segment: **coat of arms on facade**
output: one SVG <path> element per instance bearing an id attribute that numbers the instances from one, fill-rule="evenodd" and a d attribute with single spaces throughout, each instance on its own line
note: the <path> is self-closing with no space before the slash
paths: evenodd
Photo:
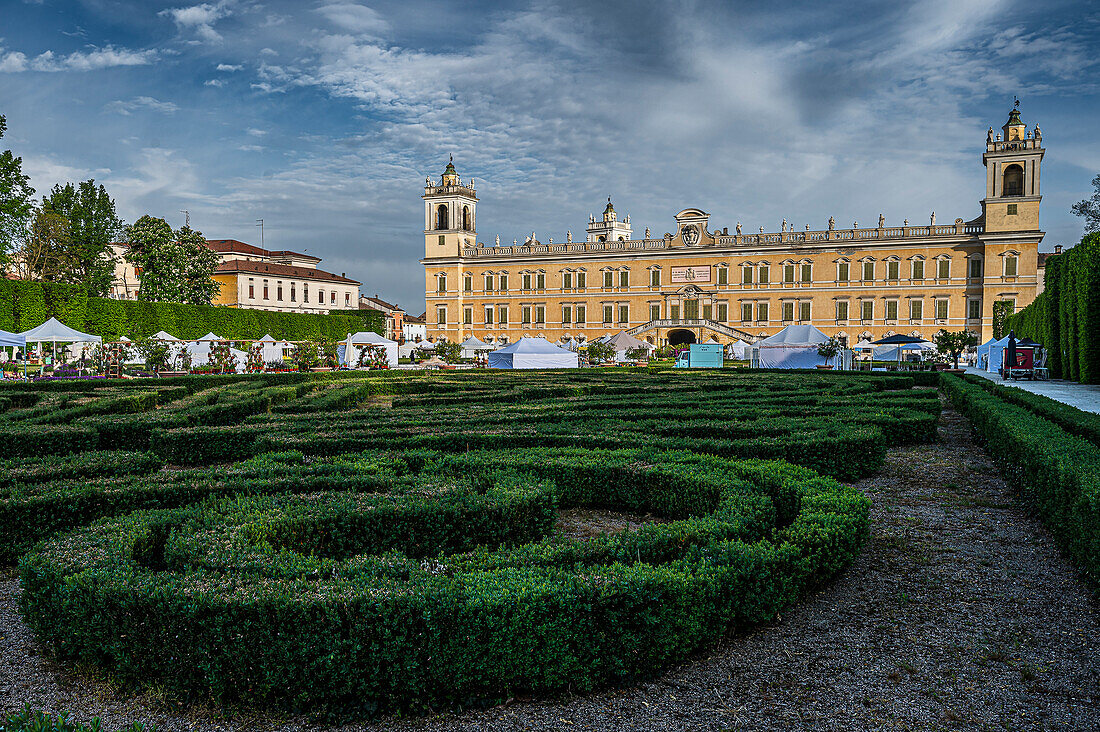
<path id="1" fill-rule="evenodd" d="M 698 227 L 693 224 L 685 225 L 681 230 L 681 236 L 683 241 L 686 246 L 695 246 L 699 241 L 700 235 Z"/>

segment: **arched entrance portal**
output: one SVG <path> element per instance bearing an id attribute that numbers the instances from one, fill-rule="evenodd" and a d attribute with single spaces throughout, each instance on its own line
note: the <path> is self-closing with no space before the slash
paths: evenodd
<path id="1" fill-rule="evenodd" d="M 687 344 L 693 344 L 697 342 L 695 333 L 689 330 L 678 329 L 670 331 L 668 337 L 669 345 L 673 346 Z"/>

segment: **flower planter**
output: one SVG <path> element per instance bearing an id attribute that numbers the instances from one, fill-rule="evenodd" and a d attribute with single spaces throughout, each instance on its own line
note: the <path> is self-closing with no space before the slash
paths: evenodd
<path id="1" fill-rule="evenodd" d="M 185 376 L 189 373 L 185 371 L 160 371 L 159 376 L 163 378 L 178 377 Z"/>
<path id="2" fill-rule="evenodd" d="M 820 370 L 832 370 L 834 367 L 831 365 L 817 365 L 816 368 Z"/>
<path id="3" fill-rule="evenodd" d="M 965 369 L 946 368 L 942 370 L 943 373 L 956 374 L 965 374 Z"/>
<path id="4" fill-rule="evenodd" d="M 333 371 L 332 367 L 310 367 L 310 372 L 322 372 Z"/>

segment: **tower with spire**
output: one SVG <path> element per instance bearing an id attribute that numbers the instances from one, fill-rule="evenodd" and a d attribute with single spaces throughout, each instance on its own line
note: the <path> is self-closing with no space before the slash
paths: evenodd
<path id="1" fill-rule="evenodd" d="M 587 231 L 587 241 L 592 242 L 617 241 L 627 241 L 632 239 L 632 229 L 627 215 L 623 221 L 619 221 L 610 196 L 609 195 L 601 220 L 597 220 L 595 216 L 590 215 Z"/>
<path id="2" fill-rule="evenodd" d="M 472 181 L 463 181 L 456 170 L 452 155 L 437 183 L 430 178 L 426 179 L 423 197 L 424 209 L 425 257 L 460 256 L 463 246 L 476 246 L 476 209 L 478 198 Z"/>
<path id="3" fill-rule="evenodd" d="M 986 197 L 981 201 L 985 232 L 1039 231 L 1039 208 L 1041 200 L 1040 180 L 1041 162 L 1045 151 L 1042 146 L 1042 132 L 1037 124 L 1030 132 L 1021 117 L 1017 98 L 1000 133 L 996 134 L 991 127 L 987 133 L 986 150 L 983 156 L 983 162 L 987 170 Z"/>

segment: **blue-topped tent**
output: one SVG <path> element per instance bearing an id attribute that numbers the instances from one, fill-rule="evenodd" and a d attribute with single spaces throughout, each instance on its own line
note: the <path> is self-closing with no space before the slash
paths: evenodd
<path id="1" fill-rule="evenodd" d="M 0 347 L 12 347 L 25 348 L 26 340 L 23 335 L 0 330 Z"/>
<path id="2" fill-rule="evenodd" d="M 985 356 L 984 370 L 988 372 L 994 373 L 998 372 L 1002 365 L 1004 354 L 1004 348 L 1007 347 L 1009 339 L 1007 335 L 999 340 L 990 340 L 978 347 L 979 366 L 982 367 L 982 360 Z"/>

